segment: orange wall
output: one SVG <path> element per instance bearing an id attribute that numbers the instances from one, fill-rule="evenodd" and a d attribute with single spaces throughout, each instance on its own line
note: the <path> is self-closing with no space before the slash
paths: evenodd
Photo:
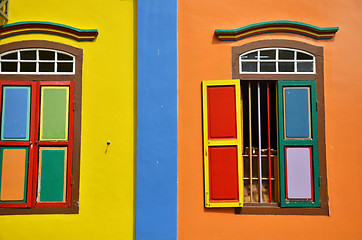
<path id="1" fill-rule="evenodd" d="M 251 1 L 229 0 L 218 1 L 202 0 L 179 0 L 178 5 L 179 100 L 178 161 L 178 240 L 205 239 L 298 239 L 362 239 L 362 223 L 361 219 L 362 209 L 362 180 L 361 176 L 362 162 L 362 142 L 361 138 L 362 132 L 362 63 L 362 2 L 358 0 L 306 0 L 302 1 L 286 0 L 259 0 Z M 214 80 L 231 79 L 231 47 L 263 39 L 290 39 L 324 47 L 324 73 L 325 89 L 327 172 L 330 216 L 282 216 L 234 215 L 234 209 L 205 209 L 203 202 L 203 173 L 201 87 L 201 80 Z M 222 42 L 216 39 L 213 34 L 215 29 L 225 29 L 236 28 L 254 23 L 274 20 L 289 20 L 303 22 L 321 27 L 339 27 L 340 29 L 333 40 L 315 40 L 303 36 L 279 33 L 256 36 L 234 42 Z"/>

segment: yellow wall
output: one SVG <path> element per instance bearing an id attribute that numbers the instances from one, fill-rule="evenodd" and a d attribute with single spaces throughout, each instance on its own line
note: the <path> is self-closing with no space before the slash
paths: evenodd
<path id="1" fill-rule="evenodd" d="M 67 0 L 39 0 L 35 1 L 21 0 L 14 0 L 10 2 L 9 23 L 24 21 L 46 21 L 59 23 L 83 29 L 98 29 L 99 35 L 94 42 L 79 42 L 61 37 L 37 34 L 19 36 L 0 40 L 0 44 L 24 40 L 49 40 L 74 46 L 83 49 L 84 58 L 83 63 L 82 120 L 80 186 L 80 214 L 68 215 L 36 215 L 14 216 L 0 216 L 0 240 L 9 239 L 133 239 L 134 225 L 134 201 L 135 113 L 135 22 L 136 0 L 109 0 L 105 2 L 79 0 L 75 1 Z M 112 143 L 107 149 L 108 139 Z"/>

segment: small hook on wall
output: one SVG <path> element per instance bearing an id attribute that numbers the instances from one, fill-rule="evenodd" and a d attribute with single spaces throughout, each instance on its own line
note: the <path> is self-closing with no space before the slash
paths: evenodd
<path id="1" fill-rule="evenodd" d="M 107 144 L 107 146 L 105 152 L 106 153 L 107 153 L 108 147 L 111 143 L 111 141 L 109 139 L 106 144 Z"/>

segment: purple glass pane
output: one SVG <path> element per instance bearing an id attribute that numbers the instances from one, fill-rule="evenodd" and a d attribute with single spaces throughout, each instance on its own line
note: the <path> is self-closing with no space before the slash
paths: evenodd
<path id="1" fill-rule="evenodd" d="M 312 192 L 311 169 L 311 148 L 307 147 L 286 147 L 286 161 L 287 183 L 287 199 L 297 199 L 306 200 L 312 198 Z"/>

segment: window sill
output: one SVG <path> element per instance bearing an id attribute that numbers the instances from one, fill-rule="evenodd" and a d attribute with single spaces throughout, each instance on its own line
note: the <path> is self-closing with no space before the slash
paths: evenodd
<path id="1" fill-rule="evenodd" d="M 78 214 L 79 212 L 79 207 L 77 206 L 72 206 L 70 207 L 43 207 L 23 208 L 0 208 L 0 215 L 17 215 L 46 214 Z"/>
<path id="2" fill-rule="evenodd" d="M 320 208 L 282 208 L 277 205 L 279 204 L 273 203 L 266 203 L 262 204 L 256 203 L 245 203 L 243 208 L 234 208 L 235 210 L 235 214 L 238 215 L 306 215 L 325 216 L 329 216 L 329 211 L 328 206 L 323 206 Z"/>

